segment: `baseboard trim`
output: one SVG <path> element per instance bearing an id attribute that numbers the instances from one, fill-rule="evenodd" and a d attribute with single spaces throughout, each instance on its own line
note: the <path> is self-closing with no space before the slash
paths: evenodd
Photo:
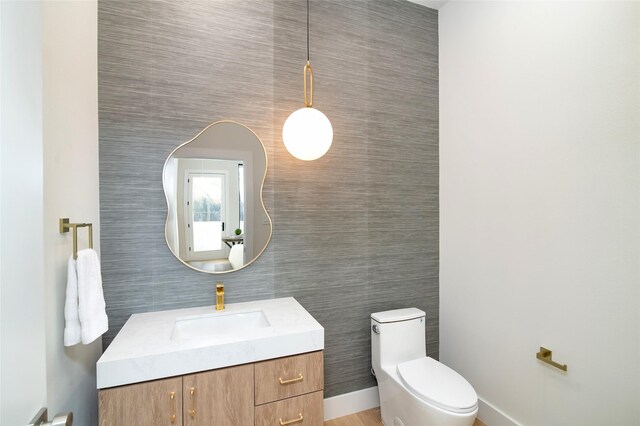
<path id="1" fill-rule="evenodd" d="M 481 421 L 488 426 L 520 426 L 517 422 L 491 404 L 479 397 L 479 409 L 477 417 Z"/>
<path id="2" fill-rule="evenodd" d="M 339 395 L 324 399 L 324 419 L 325 421 L 374 408 L 379 406 L 379 396 L 377 386 Z"/>
<path id="3" fill-rule="evenodd" d="M 324 420 L 326 421 L 374 408 L 379 406 L 379 399 L 378 388 L 377 386 L 324 399 Z M 478 415 L 478 419 L 488 426 L 520 426 L 517 422 L 491 404 L 479 397 L 478 403 L 479 407 Z"/>

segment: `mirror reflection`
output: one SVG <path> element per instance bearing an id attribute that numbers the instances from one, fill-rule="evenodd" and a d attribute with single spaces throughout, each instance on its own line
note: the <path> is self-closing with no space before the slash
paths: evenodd
<path id="1" fill-rule="evenodd" d="M 251 263 L 264 251 L 271 237 L 272 225 L 262 200 L 262 187 L 266 176 L 267 158 L 263 144 L 252 130 L 241 124 L 229 121 L 222 121 L 211 124 L 195 137 L 174 150 L 166 160 L 163 172 L 163 182 L 168 210 L 165 228 L 165 239 L 172 253 L 184 264 L 196 270 L 211 273 L 223 273 L 240 269 Z"/>

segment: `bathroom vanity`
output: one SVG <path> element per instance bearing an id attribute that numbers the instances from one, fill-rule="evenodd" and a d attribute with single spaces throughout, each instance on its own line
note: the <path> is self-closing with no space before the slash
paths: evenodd
<path id="1" fill-rule="evenodd" d="M 323 425 L 323 365 L 324 329 L 293 297 L 227 305 L 225 311 L 215 312 L 212 306 L 132 315 L 97 363 L 97 386 L 99 390 L 99 422 L 101 426 L 129 424 L 144 425 Z"/>

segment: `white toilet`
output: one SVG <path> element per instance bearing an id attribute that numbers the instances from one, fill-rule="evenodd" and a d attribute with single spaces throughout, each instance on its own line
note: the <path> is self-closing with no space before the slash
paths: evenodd
<path id="1" fill-rule="evenodd" d="M 473 424 L 478 411 L 478 399 L 475 390 L 461 375 L 438 361 L 426 356 L 425 331 L 425 312 L 415 308 L 409 308 L 375 313 L 371 314 L 372 367 L 378 383 L 382 420 L 385 426 L 469 426 Z"/>

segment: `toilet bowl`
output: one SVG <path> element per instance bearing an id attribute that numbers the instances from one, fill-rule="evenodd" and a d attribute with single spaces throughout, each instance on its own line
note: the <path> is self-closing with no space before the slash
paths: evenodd
<path id="1" fill-rule="evenodd" d="M 472 386 L 458 373 L 434 359 L 426 356 L 425 333 L 425 312 L 415 308 L 379 312 L 371 314 L 372 368 L 378 382 L 382 420 L 385 426 L 469 426 L 473 424 L 478 410 L 478 402 L 477 395 Z"/>

